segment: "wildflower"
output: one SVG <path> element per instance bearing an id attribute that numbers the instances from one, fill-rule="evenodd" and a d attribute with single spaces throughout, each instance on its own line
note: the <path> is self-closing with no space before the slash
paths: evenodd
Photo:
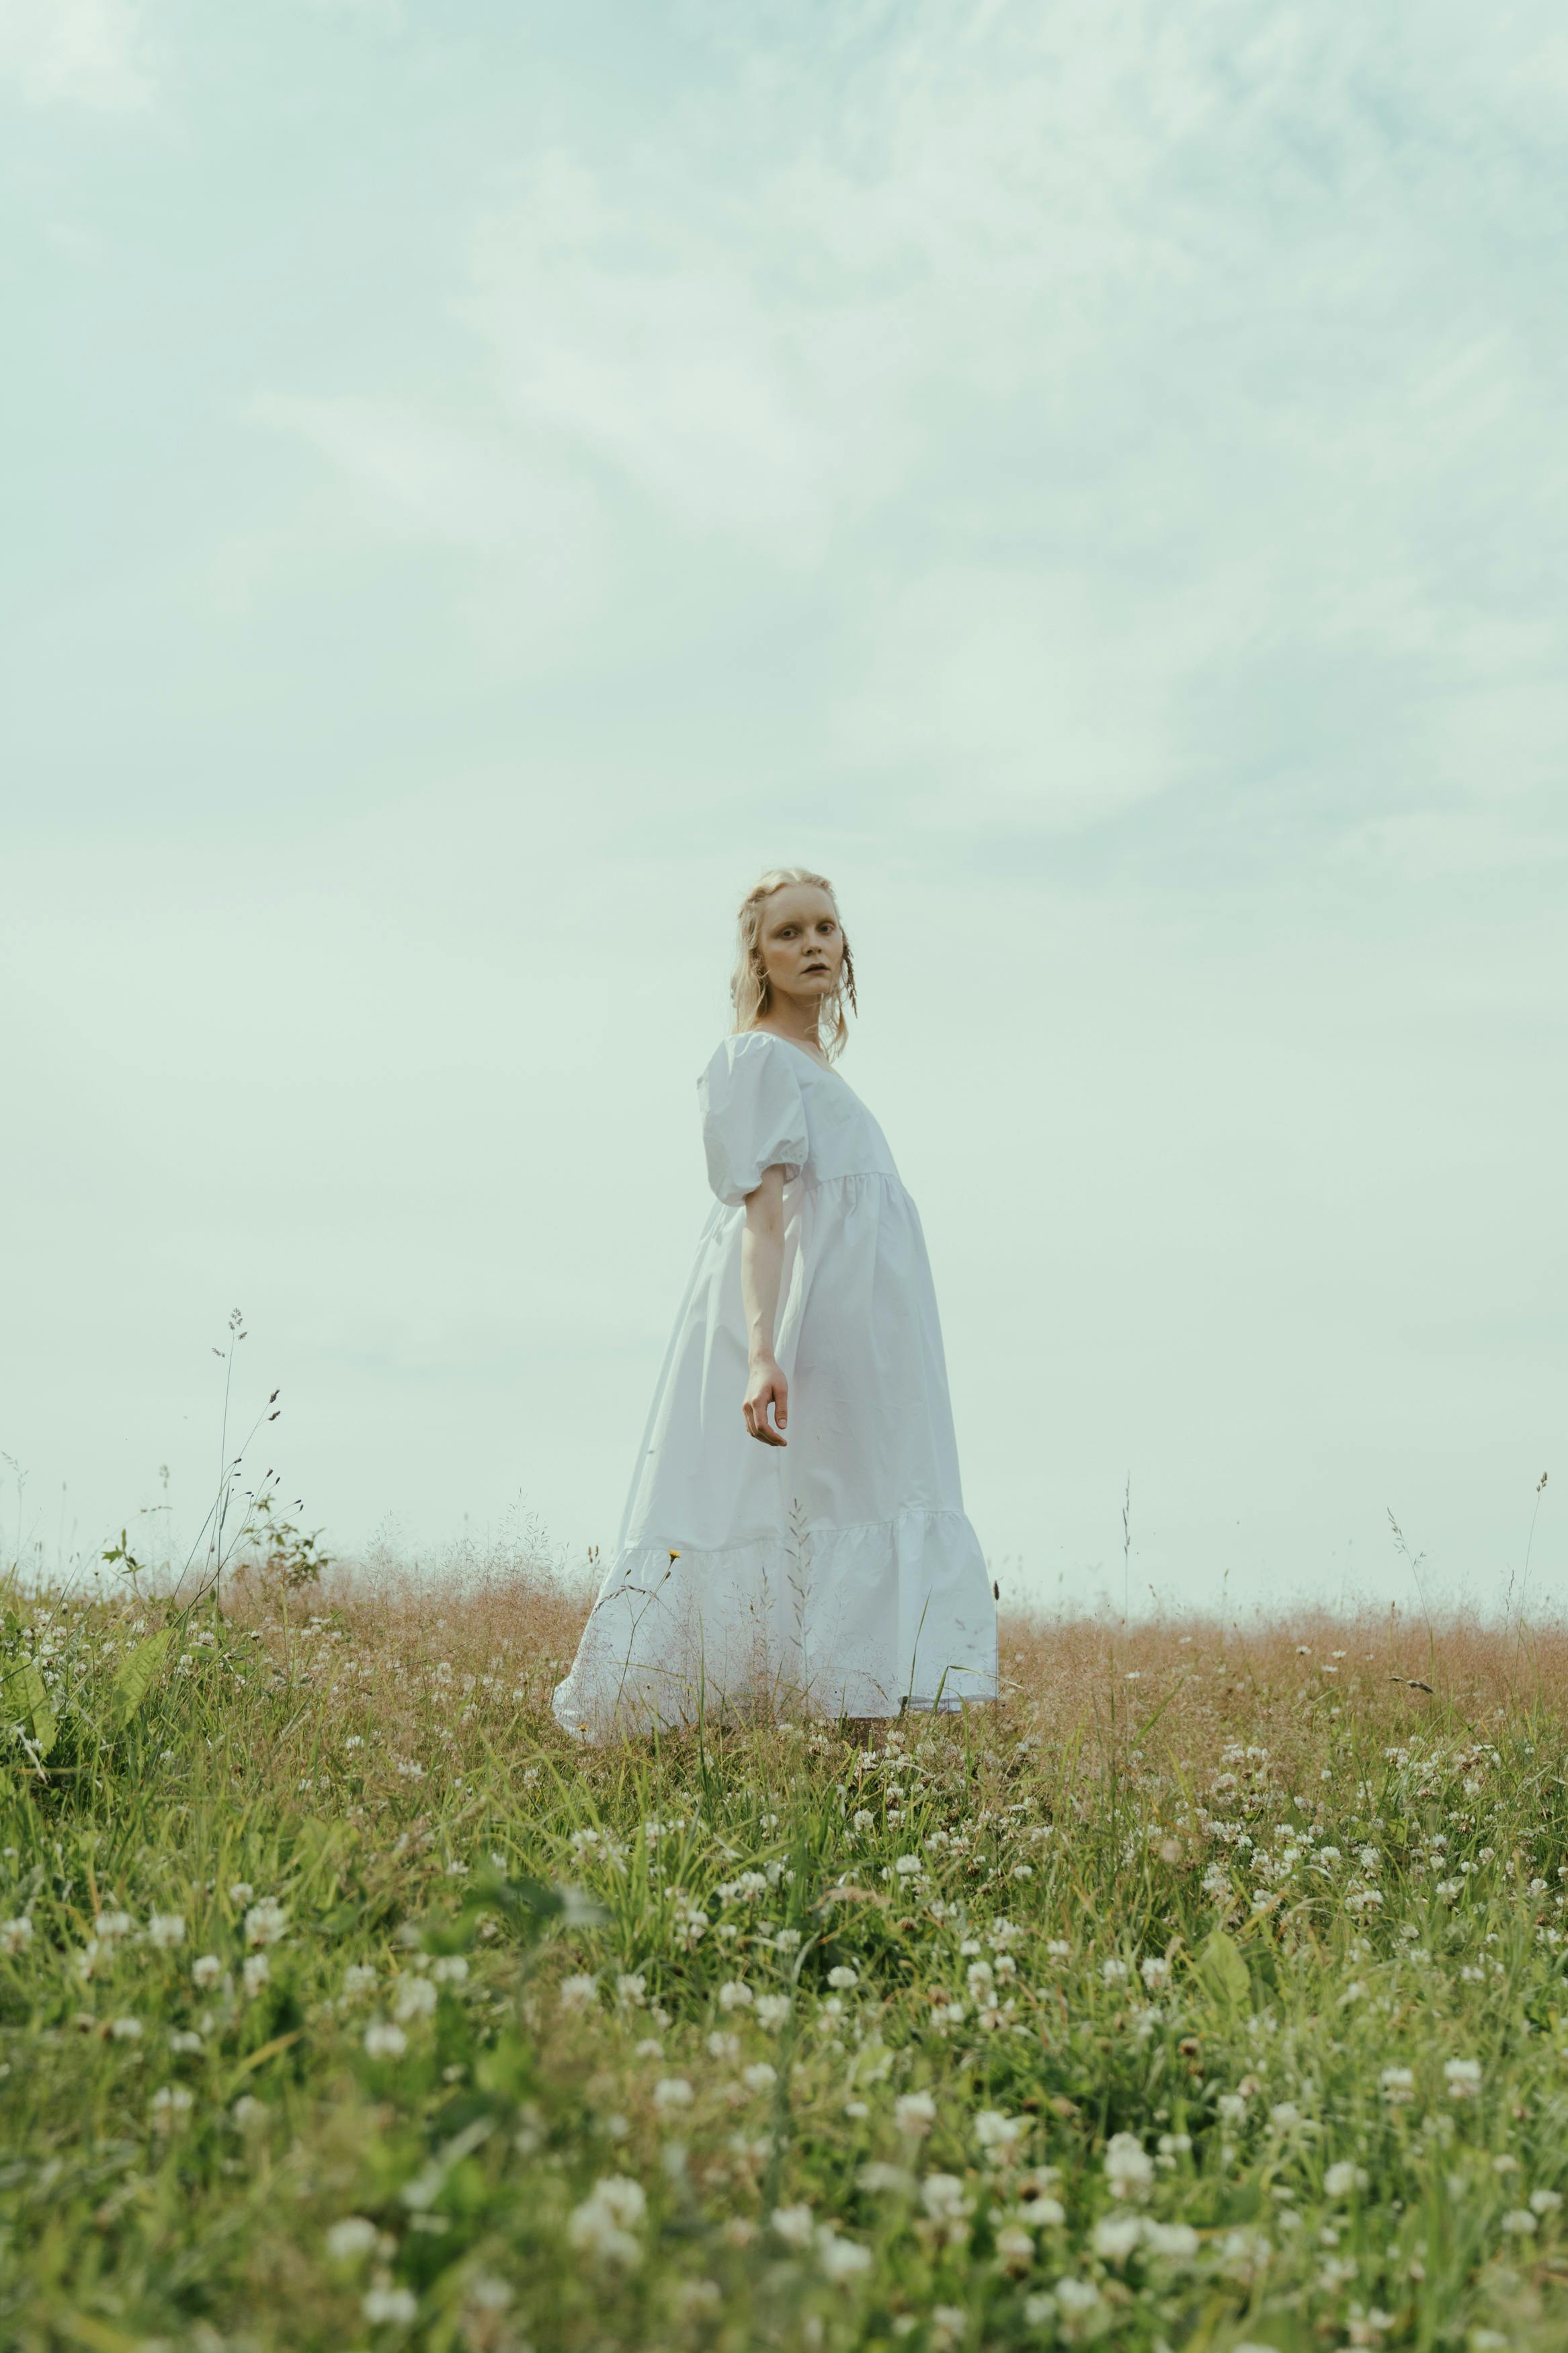
<path id="1" fill-rule="evenodd" d="M 142 2027 L 140 2020 L 132 2016 L 122 2016 L 112 2021 L 110 2031 L 115 2040 L 132 2040 L 140 2039 L 142 2033 Z"/>
<path id="2" fill-rule="evenodd" d="M 774 1948 L 782 1953 L 791 1953 L 798 1949 L 803 1940 L 802 1931 L 792 1928 L 784 1928 L 776 1932 L 772 1940 Z"/>
<path id="3" fill-rule="evenodd" d="M 1200 2248 L 1198 2233 L 1191 2225 L 1180 2222 L 1165 2223 L 1146 2218 L 1142 2226 L 1143 2243 L 1146 2253 L 1172 2261 L 1190 2262 L 1195 2259 Z"/>
<path id="4" fill-rule="evenodd" d="M 173 2031 L 169 2038 L 169 2046 L 172 2052 L 188 2054 L 201 2052 L 205 2046 L 202 2033 L 195 2029 Z"/>
<path id="5" fill-rule="evenodd" d="M 827 2279 L 835 2283 L 842 2283 L 864 2272 L 870 2267 L 873 2259 L 870 2251 L 858 2243 L 841 2236 L 829 2225 L 824 2224 L 817 2230 L 816 2244 L 818 2260 Z"/>
<path id="6" fill-rule="evenodd" d="M 679 2076 L 660 2078 L 654 2085 L 652 2097 L 655 2108 L 663 2114 L 692 2105 L 694 2094 L 689 2079 Z"/>
<path id="7" fill-rule="evenodd" d="M 269 1898 L 253 1905 L 247 1911 L 244 1923 L 247 1944 L 255 1949 L 268 1947 L 280 1940 L 286 1932 L 287 1917 L 285 1910 L 273 1899 Z"/>
<path id="8" fill-rule="evenodd" d="M 184 2085 L 163 2086 L 153 2094 L 151 2104 L 154 2124 L 161 2130 L 167 2130 L 192 2108 L 194 2102 L 193 2093 Z"/>
<path id="9" fill-rule="evenodd" d="M 827 1972 L 827 1982 L 830 1987 L 839 1990 L 847 1990 L 858 1982 L 858 1972 L 852 1967 L 838 1964 Z"/>
<path id="10" fill-rule="evenodd" d="M 921 2186 L 921 2201 L 928 2214 L 937 2221 L 946 2222 L 955 2221 L 966 2214 L 968 2199 L 963 2181 L 950 2174 L 936 2173 L 925 2177 Z"/>
<path id="11" fill-rule="evenodd" d="M 1537 2216 L 1526 2208 L 1507 2211 L 1501 2219 L 1500 2227 L 1504 2234 L 1526 2237 L 1535 2235 L 1539 2227 Z"/>
<path id="12" fill-rule="evenodd" d="M 375 2224 L 365 2217 L 349 2216 L 333 2224 L 326 2233 L 325 2245 L 329 2259 L 339 2262 L 352 2261 L 371 2252 L 375 2246 L 378 2235 Z"/>
<path id="13" fill-rule="evenodd" d="M 1009 2116 L 998 2111 L 982 2110 L 974 2118 L 975 2136 L 984 2149 L 1006 2151 L 1013 2148 L 1027 2131 L 1026 2119 Z"/>
<path id="14" fill-rule="evenodd" d="M 1140 1964 L 1140 1972 L 1146 1986 L 1152 1992 L 1164 1989 L 1170 1982 L 1172 1968 L 1169 1959 L 1156 1956 L 1146 1956 Z"/>
<path id="15" fill-rule="evenodd" d="M 254 1890 L 250 1882 L 237 1881 L 231 1884 L 227 1892 L 231 1903 L 237 1906 L 248 1904 L 253 1897 Z"/>
<path id="16" fill-rule="evenodd" d="M 242 1978 L 247 1997 L 254 1997 L 269 1979 L 270 1970 L 268 1957 L 263 1951 L 247 1956 L 242 1967 Z"/>
<path id="17" fill-rule="evenodd" d="M 1563 2203 L 1562 2195 L 1555 2190 L 1542 2188 L 1532 2192 L 1529 2200 L 1531 2209 L 1537 2215 L 1543 2215 L 1560 2211 Z"/>
<path id="18" fill-rule="evenodd" d="M 1119 2132 L 1108 2144 L 1103 2162 L 1108 2184 L 1114 2198 L 1126 2198 L 1142 2194 L 1152 2186 L 1154 2177 L 1154 2165 L 1135 2136 Z"/>
<path id="19" fill-rule="evenodd" d="M 930 2131 L 936 2116 L 936 2101 L 930 2092 L 914 2092 L 899 2096 L 894 2103 L 894 2120 L 900 2132 L 911 2138 L 922 2137 Z"/>
<path id="20" fill-rule="evenodd" d="M 1323 2184 L 1325 2192 L 1330 2198 L 1337 2199 L 1350 2196 L 1358 2185 L 1358 2168 L 1351 2162 L 1342 2161 L 1330 2166 L 1325 2172 Z"/>
<path id="21" fill-rule="evenodd" d="M 405 1975 L 396 1980 L 394 2000 L 394 2015 L 401 2024 L 433 2014 L 437 2005 L 438 1996 L 437 1986 L 424 1976 Z"/>
<path id="22" fill-rule="evenodd" d="M 394 2058 L 403 2055 L 407 2047 L 407 2038 L 401 2026 L 377 2018 L 370 2022 L 364 2031 L 363 2048 L 371 2058 Z"/>
<path id="23" fill-rule="evenodd" d="M 265 2103 L 252 2095 L 247 2094 L 236 2101 L 230 2112 L 231 2119 L 238 2129 L 247 2133 L 259 2129 L 267 2121 L 268 2112 Z"/>
<path id="24" fill-rule="evenodd" d="M 859 1809 L 854 1813 L 852 1826 L 857 1833 L 866 1833 L 875 1827 L 876 1818 L 873 1812 L 866 1809 Z"/>
<path id="25" fill-rule="evenodd" d="M 810 2245 L 815 2225 L 810 2207 L 802 2204 L 775 2209 L 770 2219 L 773 2231 L 788 2245 L 801 2250 Z"/>
<path id="26" fill-rule="evenodd" d="M 759 2024 L 770 2030 L 780 2025 L 789 2017 L 792 2006 L 789 1997 L 782 1994 L 766 1994 L 757 1998 L 752 2012 Z"/>
<path id="27" fill-rule="evenodd" d="M 1411 2069 L 1404 2067 L 1386 2067 L 1380 2073 L 1380 2086 L 1391 2105 L 1407 2104 L 1415 2098 L 1415 2075 Z"/>
<path id="28" fill-rule="evenodd" d="M 1102 2217 L 1096 2224 L 1091 2236 L 1092 2252 L 1107 2260 L 1115 2263 L 1124 2263 L 1138 2244 L 1144 2228 L 1142 2218 L 1136 2215 Z"/>
<path id="29" fill-rule="evenodd" d="M 728 1980 L 720 1986 L 718 2000 L 721 2010 L 728 2012 L 739 2008 L 751 2008 L 754 2003 L 754 1995 L 750 1986 L 740 1980 Z"/>
<path id="30" fill-rule="evenodd" d="M 1300 2111 L 1296 2104 L 1288 2101 L 1271 2105 L 1269 2111 L 1269 2119 L 1271 2126 L 1280 2132 L 1288 2132 L 1300 2122 Z"/>
<path id="31" fill-rule="evenodd" d="M 405 2324 L 416 2318 L 418 2300 L 410 2289 L 388 2284 L 377 2284 L 363 2296 L 361 2308 L 365 2318 L 374 2325 L 381 2323 Z"/>
<path id="32" fill-rule="evenodd" d="M 469 1973 L 468 1962 L 463 1955 L 450 1955 L 436 1957 L 430 1968 L 430 1978 L 434 1983 L 459 1984 L 466 1981 Z"/>
<path id="33" fill-rule="evenodd" d="M 0 1921 L 0 1955 L 13 1955 L 26 1947 L 32 1940 L 33 1926 L 30 1916 L 23 1915 Z"/>
<path id="34" fill-rule="evenodd" d="M 149 1916 L 147 1933 L 149 1943 L 160 1949 L 171 1949 L 184 1942 L 185 1935 L 185 1923 L 184 1917 L 179 1915 L 153 1913 Z"/>
<path id="35" fill-rule="evenodd" d="M 133 1927 L 132 1916 L 123 1911 L 105 1912 L 100 1911 L 95 1915 L 94 1932 L 99 1940 L 105 1944 L 111 1944 L 129 1935 Z"/>
<path id="36" fill-rule="evenodd" d="M 881 2161 L 871 2161 L 861 2166 L 858 2170 L 857 2179 L 859 2186 L 869 2193 L 892 2192 L 902 2195 L 912 2195 L 917 2186 L 913 2176 L 901 2167 Z"/>
<path id="37" fill-rule="evenodd" d="M 705 2037 L 705 2046 L 710 2056 L 721 2059 L 733 2059 L 739 2056 L 741 2047 L 740 2037 L 733 2032 L 715 2030 Z"/>
<path id="38" fill-rule="evenodd" d="M 749 2065 L 743 2072 L 742 2080 L 747 2089 L 754 2093 L 760 2093 L 772 2088 L 777 2081 L 777 2072 L 769 2063 L 760 2062 Z"/>
<path id="39" fill-rule="evenodd" d="M 640 2007 L 646 2000 L 647 1985 L 646 1977 L 642 1972 L 619 1974 L 616 1980 L 616 1994 L 618 2000 L 627 2007 Z"/>
<path id="40" fill-rule="evenodd" d="M 594 2001 L 597 1991 L 597 1978 L 595 1973 L 571 1975 L 562 1981 L 557 1997 L 559 2008 L 569 2012 L 583 2008 Z"/>
<path id="41" fill-rule="evenodd" d="M 922 1876 L 924 1867 L 921 1858 L 910 1853 L 897 1857 L 893 1867 L 896 1874 L 902 1878 L 911 1880 Z"/>
<path id="42" fill-rule="evenodd" d="M 1119 1958 L 1110 1957 L 1102 1964 L 1100 1973 L 1103 1981 L 1108 1984 L 1117 1983 L 1127 1978 L 1128 1971 L 1126 1963 Z"/>
<path id="43" fill-rule="evenodd" d="M 1480 2063 L 1474 2059 L 1455 2058 L 1445 2062 L 1444 2072 L 1450 2095 L 1455 2099 L 1478 2096 L 1481 2088 L 1482 2071 Z"/>
<path id="44" fill-rule="evenodd" d="M 223 1965 L 217 1955 L 206 1954 L 197 1957 L 192 1964 L 192 1980 L 199 1989 L 210 1989 L 219 1981 L 223 1974 Z"/>

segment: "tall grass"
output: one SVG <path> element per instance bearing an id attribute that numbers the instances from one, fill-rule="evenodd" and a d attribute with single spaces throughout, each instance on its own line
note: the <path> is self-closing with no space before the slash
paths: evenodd
<path id="1" fill-rule="evenodd" d="M 495 1564 L 442 1589 L 381 1574 L 210 1582 L 183 1614 L 169 1601 L 10 1593 L 0 1634 L 0 2344 L 20 2348 L 490 2348 L 1128 2347 L 1559 2347 L 1565 2337 L 1561 2197 L 1568 2190 L 1567 1634 L 1320 1614 L 1245 1630 L 1200 1620 L 1005 1625 L 999 1705 L 894 1725 L 868 1747 L 805 1721 L 577 1751 L 552 1725 L 548 1694 L 571 1655 L 584 1607 L 542 1573 Z"/>

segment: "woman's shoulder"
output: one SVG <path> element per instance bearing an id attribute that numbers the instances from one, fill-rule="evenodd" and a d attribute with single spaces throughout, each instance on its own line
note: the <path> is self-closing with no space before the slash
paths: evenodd
<path id="1" fill-rule="evenodd" d="M 732 1069 L 742 1061 L 780 1058 L 791 1068 L 800 1060 L 816 1060 L 806 1050 L 796 1048 L 777 1034 L 761 1028 L 728 1033 L 721 1039 L 710 1058 L 706 1070 Z"/>

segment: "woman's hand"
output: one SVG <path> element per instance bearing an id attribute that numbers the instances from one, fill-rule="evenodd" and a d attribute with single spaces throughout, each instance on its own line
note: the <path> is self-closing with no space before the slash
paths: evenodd
<path id="1" fill-rule="evenodd" d="M 787 1422 L 788 1389 L 786 1377 L 772 1355 L 757 1355 L 752 1359 L 742 1412 L 748 1432 L 765 1445 L 784 1446 L 788 1443 L 783 1433 Z M 770 1426 L 768 1410 L 771 1402 L 774 1409 L 777 1430 Z"/>

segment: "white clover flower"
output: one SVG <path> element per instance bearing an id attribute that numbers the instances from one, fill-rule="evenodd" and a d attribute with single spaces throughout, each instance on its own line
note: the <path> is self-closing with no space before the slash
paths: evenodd
<path id="1" fill-rule="evenodd" d="M 742 2081 L 748 2090 L 753 2093 L 760 2093 L 772 2088 L 777 2082 L 777 2070 L 768 2063 L 760 2062 L 748 2065 L 743 2072 Z"/>
<path id="2" fill-rule="evenodd" d="M 628 2007 L 641 2007 L 646 2000 L 647 1988 L 646 1975 L 640 1972 L 617 1974 L 615 1989 L 617 2000 Z"/>
<path id="3" fill-rule="evenodd" d="M 133 2016 L 122 2016 L 112 2020 L 110 2031 L 112 2037 L 117 2040 L 140 2040 L 143 2031 L 141 2021 Z"/>
<path id="4" fill-rule="evenodd" d="M 242 1966 L 242 1978 L 247 1997 L 254 1997 L 269 1979 L 270 1967 L 268 1957 L 265 1952 L 258 1952 L 247 1957 Z"/>
<path id="5" fill-rule="evenodd" d="M 426 1976 L 404 1975 L 396 1978 L 394 1995 L 394 2016 L 402 2024 L 433 2014 L 437 2005 L 438 1998 L 437 1987 Z"/>
<path id="6" fill-rule="evenodd" d="M 160 1949 L 171 1949 L 184 1943 L 185 1936 L 185 1923 L 183 1915 L 155 1913 L 150 1915 L 146 1932 L 149 1943 Z"/>
<path id="7" fill-rule="evenodd" d="M 1289 2132 L 1301 2121 L 1300 2110 L 1294 2102 L 1285 2101 L 1272 2105 L 1268 2112 L 1270 2124 L 1279 2131 Z"/>
<path id="8" fill-rule="evenodd" d="M 1110 1957 L 1101 1964 L 1100 1975 L 1104 1983 L 1112 1984 L 1124 1980 L 1129 1974 L 1126 1963 L 1119 1957 Z"/>
<path id="9" fill-rule="evenodd" d="M 433 1962 L 429 1972 L 432 1981 L 437 1984 L 460 1984 L 466 1982 L 469 1974 L 469 1964 L 463 1955 L 448 1955 L 437 1957 Z"/>
<path id="10" fill-rule="evenodd" d="M 757 1998 L 754 2007 L 753 2014 L 760 2024 L 770 2030 L 781 2025 L 790 2016 L 792 2006 L 789 1997 L 782 1994 L 765 1994 Z"/>
<path id="11" fill-rule="evenodd" d="M 1137 2246 L 1142 2235 L 1144 2226 L 1142 2218 L 1134 2214 L 1122 2217 L 1105 2216 L 1097 2222 L 1091 2234 L 1091 2250 L 1105 2260 L 1116 2263 L 1124 2263 Z"/>
<path id="12" fill-rule="evenodd" d="M 913 2195 L 917 2187 L 914 2177 L 903 2167 L 881 2161 L 871 2161 L 858 2167 L 857 2177 L 858 2184 L 870 2194 L 890 2192 L 907 2196 Z"/>
<path id="13" fill-rule="evenodd" d="M 352 1998 L 374 1989 L 378 1981 L 378 1971 L 372 1964 L 355 1963 L 349 1966 L 344 1972 L 342 1990 L 345 1997 Z"/>
<path id="14" fill-rule="evenodd" d="M 1501 2219 L 1500 2227 L 1504 2234 L 1524 2237 L 1532 2236 L 1537 2232 L 1539 2225 L 1536 2214 L 1525 2208 L 1507 2211 Z"/>
<path id="15" fill-rule="evenodd" d="M 371 2058 L 395 2058 L 403 2055 L 407 2048 L 407 2038 L 401 2026 L 378 2018 L 368 2024 L 363 2034 L 363 2048 Z"/>
<path id="16" fill-rule="evenodd" d="M 1142 2226 L 1145 2253 L 1168 2261 L 1189 2262 L 1194 2261 L 1200 2250 L 1199 2235 L 1193 2226 L 1181 2222 L 1166 2223 L 1146 2219 Z"/>
<path id="17" fill-rule="evenodd" d="M 11 1917 L 0 1922 L 0 1955 L 14 1955 L 30 1944 L 33 1935 L 33 1925 L 30 1916 L 24 1915 Z"/>
<path id="18" fill-rule="evenodd" d="M 1047 1939 L 1044 1947 L 1047 1957 L 1056 1960 L 1064 1960 L 1069 1958 L 1071 1954 L 1071 1947 L 1069 1941 L 1059 1939 Z"/>
<path id="19" fill-rule="evenodd" d="M 1146 1987 L 1152 1991 L 1164 1989 L 1171 1982 L 1172 1966 L 1168 1958 L 1156 1956 L 1147 1956 L 1140 1963 L 1140 1971 Z"/>
<path id="20" fill-rule="evenodd" d="M 173 2031 L 169 2036 L 169 2046 L 172 2052 L 178 2053 L 194 2053 L 201 2052 L 205 2047 L 203 2034 L 195 2029 Z"/>
<path id="21" fill-rule="evenodd" d="M 837 1965 L 827 1972 L 826 1982 L 830 1987 L 839 1990 L 848 1989 L 858 1982 L 858 1972 L 852 1967 L 846 1965 Z"/>
<path id="22" fill-rule="evenodd" d="M 926 2176 L 921 2185 L 921 2199 L 927 2213 L 939 2221 L 952 2222 L 967 2215 L 968 2195 L 963 2181 L 951 2174 L 935 2173 Z"/>
<path id="23" fill-rule="evenodd" d="M 230 2112 L 231 2119 L 238 2129 L 247 2133 L 260 2129 L 268 2121 L 267 2105 L 249 2094 L 236 2101 Z"/>
<path id="24" fill-rule="evenodd" d="M 406 2324 L 414 2319 L 417 2311 L 417 2300 L 411 2289 L 389 2284 L 380 2284 L 364 2293 L 361 2306 L 363 2316 L 372 2323 Z"/>
<path id="25" fill-rule="evenodd" d="M 1108 2144 L 1103 2161 L 1107 2181 L 1114 2197 L 1126 2198 L 1143 2194 L 1153 2183 L 1155 2167 L 1136 2136 L 1119 2132 Z"/>
<path id="26" fill-rule="evenodd" d="M 111 1944 L 128 1936 L 133 1928 L 132 1916 L 124 1911 L 99 1912 L 94 1916 L 94 1933 L 101 1943 Z"/>
<path id="27" fill-rule="evenodd" d="M 1093 2311 L 1102 2301 L 1100 2289 L 1091 2283 L 1080 2281 L 1068 2277 L 1057 2282 L 1052 2292 L 1056 2304 L 1064 2316 L 1083 2316 Z"/>
<path id="28" fill-rule="evenodd" d="M 742 1980 L 727 1980 L 719 1989 L 718 2000 L 721 2010 L 728 2013 L 737 2009 L 752 2007 L 755 1998 L 752 1988 Z"/>
<path id="29" fill-rule="evenodd" d="M 912 1880 L 922 1876 L 924 1868 L 921 1859 L 914 1854 L 904 1854 L 896 1859 L 893 1868 L 896 1874 L 901 1878 Z"/>
<path id="30" fill-rule="evenodd" d="M 153 2094 L 150 2104 L 155 2125 L 165 2131 L 190 2111 L 194 2105 L 194 2094 L 185 2085 L 163 2086 Z"/>
<path id="31" fill-rule="evenodd" d="M 374 2249 L 378 2236 L 376 2225 L 365 2217 L 351 2216 L 342 2219 L 330 2228 L 325 2236 L 325 2247 L 329 2258 L 336 2262 L 353 2261 L 368 2253 Z"/>
<path id="32" fill-rule="evenodd" d="M 254 1895 L 254 1888 L 250 1883 L 243 1881 L 237 1881 L 230 1885 L 228 1892 L 229 1900 L 237 1906 L 248 1904 Z"/>
<path id="33" fill-rule="evenodd" d="M 858 1809 L 853 1816 L 852 1827 L 857 1833 L 865 1833 L 875 1828 L 876 1819 L 874 1812 L 865 1809 Z"/>
<path id="34" fill-rule="evenodd" d="M 193 1983 L 199 1989 L 209 1989 L 218 1983 L 223 1975 L 223 1964 L 218 1956 L 206 1954 L 195 1958 L 191 1971 Z"/>
<path id="35" fill-rule="evenodd" d="M 571 2011 L 584 2008 L 595 2001 L 598 1980 L 595 1973 L 584 1973 L 569 1976 L 562 1981 L 557 1997 L 558 2005 L 563 2010 Z"/>
<path id="36" fill-rule="evenodd" d="M 247 1944 L 254 1948 L 263 1948 L 279 1942 L 287 1931 L 287 1914 L 285 1909 L 273 1899 L 268 1898 L 251 1906 L 246 1913 L 244 1926 Z"/>
<path id="37" fill-rule="evenodd" d="M 775 2209 L 770 2218 L 772 2229 L 786 2244 L 797 2249 L 805 2249 L 810 2245 L 815 2229 L 815 2222 L 810 2207 L 802 2204 Z"/>
<path id="38" fill-rule="evenodd" d="M 1010 2116 L 999 2111 L 983 2109 L 974 2116 L 974 2134 L 982 2147 L 990 2150 L 1013 2148 L 1026 2133 L 1028 2126 L 1026 2119 Z"/>
<path id="39" fill-rule="evenodd" d="M 816 2237 L 816 2252 L 825 2275 L 830 2282 L 842 2283 L 863 2273 L 870 2267 L 873 2259 L 870 2251 L 854 2241 L 839 2236 L 830 2224 L 824 2223 L 818 2227 Z"/>
<path id="40" fill-rule="evenodd" d="M 1543 2216 L 1559 2211 L 1563 2203 L 1560 2193 L 1552 2189 L 1543 2188 L 1537 2189 L 1531 2194 L 1529 2204 L 1535 2214 Z"/>
<path id="41" fill-rule="evenodd" d="M 695 2096 L 689 2080 L 682 2076 L 660 2078 L 654 2085 L 652 2096 L 654 2107 L 662 2114 L 689 2107 Z"/>
<path id="42" fill-rule="evenodd" d="M 935 2097 L 929 2092 L 916 2091 L 895 2098 L 893 2111 L 895 2123 L 900 2132 L 909 2137 L 919 2137 L 929 2132 L 935 2119 L 937 2110 Z"/>
<path id="43" fill-rule="evenodd" d="M 1444 2072 L 1451 2098 L 1477 2097 L 1481 2090 L 1482 2070 L 1480 2063 L 1474 2059 L 1455 2058 L 1445 2062 Z"/>

